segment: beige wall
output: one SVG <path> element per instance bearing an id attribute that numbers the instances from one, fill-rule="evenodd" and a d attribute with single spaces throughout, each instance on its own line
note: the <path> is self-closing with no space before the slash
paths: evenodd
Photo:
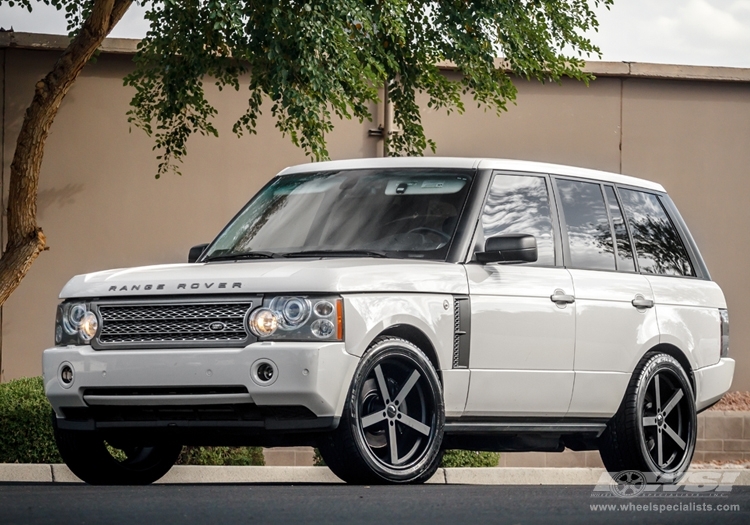
<path id="1" fill-rule="evenodd" d="M 263 117 L 258 135 L 237 140 L 231 133 L 232 117 L 239 115 L 246 93 L 225 92 L 212 98 L 219 112 L 220 139 L 197 137 L 191 140 L 182 177 L 170 175 L 154 181 L 156 163 L 149 138 L 137 129 L 130 134 L 125 114 L 132 91 L 122 86 L 122 77 L 131 70 L 130 55 L 104 54 L 86 69 L 62 105 L 46 146 L 39 199 L 39 221 L 47 236 L 51 250 L 39 256 L 26 279 L 2 309 L 2 363 L 5 379 L 40 374 L 41 351 L 52 343 L 53 321 L 58 292 L 71 275 L 107 268 L 184 261 L 189 246 L 208 241 L 253 193 L 282 167 L 308 160 L 277 131 L 270 117 Z M 732 354 L 738 363 L 733 389 L 750 390 L 750 300 L 745 259 L 750 253 L 750 211 L 746 203 L 749 185 L 746 166 L 750 166 L 750 82 L 730 82 L 631 78 L 626 71 L 621 75 L 603 76 L 588 86 L 571 81 L 545 85 L 518 80 L 518 102 L 499 118 L 467 101 L 464 115 L 427 111 L 422 118 L 429 136 L 437 141 L 439 155 L 507 157 L 570 164 L 629 174 L 658 181 L 668 189 L 697 240 L 714 279 L 725 289 L 732 317 Z M 34 84 L 55 59 L 57 52 L 0 48 L 6 89 L 0 101 L 5 107 L 3 178 L 7 182 L 11 156 L 25 106 L 29 103 Z M 332 158 L 377 156 L 379 142 L 366 133 L 378 123 L 345 122 L 328 139 Z"/>

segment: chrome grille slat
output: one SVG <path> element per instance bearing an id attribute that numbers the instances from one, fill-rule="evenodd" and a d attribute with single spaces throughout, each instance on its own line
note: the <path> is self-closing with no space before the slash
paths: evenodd
<path id="1" fill-rule="evenodd" d="M 204 303 L 193 300 L 182 302 L 178 300 L 172 302 L 156 301 L 152 304 L 138 302 L 104 303 L 95 305 L 101 324 L 99 332 L 95 338 L 93 346 L 98 349 L 117 348 L 150 348 L 173 347 L 177 345 L 196 346 L 204 345 L 236 347 L 248 342 L 251 337 L 245 325 L 246 314 L 253 307 L 254 301 L 249 300 L 237 301 L 213 301 Z"/>

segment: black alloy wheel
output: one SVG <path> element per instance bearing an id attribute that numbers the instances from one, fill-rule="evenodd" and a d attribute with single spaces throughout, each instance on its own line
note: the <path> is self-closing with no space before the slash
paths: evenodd
<path id="1" fill-rule="evenodd" d="M 606 468 L 612 474 L 628 470 L 632 470 L 653 474 L 648 482 L 675 483 L 683 476 L 690 464 L 695 450 L 697 434 L 697 419 L 693 389 L 685 371 L 677 360 L 669 355 L 655 352 L 646 355 L 634 372 L 620 407 L 600 439 L 600 453 Z"/>
<path id="2" fill-rule="evenodd" d="M 442 457 L 441 447 L 444 424 L 444 408 L 440 383 L 432 364 L 422 351 L 410 342 L 391 337 L 377 339 L 362 359 L 353 380 L 344 416 L 337 430 L 321 443 L 320 450 L 327 465 L 341 478 L 350 483 L 397 483 L 424 482 L 434 474 Z"/>

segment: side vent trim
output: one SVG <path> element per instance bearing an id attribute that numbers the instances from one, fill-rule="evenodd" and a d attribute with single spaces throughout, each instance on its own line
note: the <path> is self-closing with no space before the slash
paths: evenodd
<path id="1" fill-rule="evenodd" d="M 470 347 L 471 315 L 470 298 L 466 296 L 454 296 L 454 327 L 453 350 L 452 368 L 457 369 L 469 367 Z"/>

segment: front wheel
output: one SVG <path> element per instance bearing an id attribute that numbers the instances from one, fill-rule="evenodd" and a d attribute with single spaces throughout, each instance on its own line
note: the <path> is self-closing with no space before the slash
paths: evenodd
<path id="1" fill-rule="evenodd" d="M 320 442 L 320 452 L 325 462 L 337 476 L 349 483 L 418 483 L 426 481 L 435 473 L 442 457 L 441 447 L 445 417 L 441 386 L 436 371 L 425 354 L 412 343 L 393 337 L 384 337 L 376 340 L 362 359 L 355 374 L 339 427 Z"/>
<path id="2" fill-rule="evenodd" d="M 97 432 L 67 430 L 58 428 L 55 420 L 54 429 L 55 439 L 62 458 L 73 473 L 86 483 L 96 485 L 144 485 L 153 483 L 165 475 L 177 460 L 182 449 L 181 445 L 169 443 L 155 444 L 150 446 L 122 445 L 117 449 L 111 447 Z"/>
<path id="3" fill-rule="evenodd" d="M 676 359 L 664 353 L 653 353 L 646 356 L 635 370 L 619 410 L 611 420 L 601 438 L 600 453 L 605 466 L 610 473 L 634 470 L 652 474 L 654 482 L 675 483 L 683 476 L 690 464 L 694 453 L 697 434 L 697 419 L 693 391 L 685 371 Z"/>

